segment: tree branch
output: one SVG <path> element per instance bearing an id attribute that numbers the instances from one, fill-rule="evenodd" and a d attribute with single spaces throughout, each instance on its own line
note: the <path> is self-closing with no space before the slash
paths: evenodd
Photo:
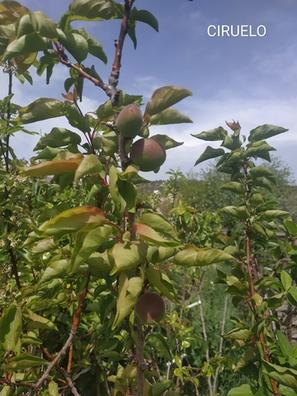
<path id="1" fill-rule="evenodd" d="M 68 372 L 62 367 L 58 367 L 58 369 L 63 375 L 64 376 L 69 388 L 74 396 L 80 396 L 80 395 L 75 386 Z M 55 359 L 53 357 L 46 348 L 43 348 L 43 352 L 46 356 L 46 357 L 51 360 Z"/>
<path id="2" fill-rule="evenodd" d="M 109 85 L 111 92 L 111 100 L 113 104 L 116 104 L 118 95 L 117 87 L 119 80 L 121 65 L 122 53 L 125 40 L 128 30 L 130 14 L 134 1 L 135 0 L 125 0 L 124 9 L 124 13 L 121 24 L 120 32 L 118 38 L 115 42 L 115 52 L 113 64 L 111 73 L 109 79 Z"/>

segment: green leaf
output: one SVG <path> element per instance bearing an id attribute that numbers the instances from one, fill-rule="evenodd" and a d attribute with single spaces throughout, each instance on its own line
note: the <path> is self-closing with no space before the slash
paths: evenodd
<path id="1" fill-rule="evenodd" d="M 137 48 L 137 44 L 136 29 L 136 25 L 135 20 L 133 17 L 133 11 L 136 9 L 134 8 L 131 13 L 130 15 L 130 19 L 128 27 L 128 29 L 127 33 L 131 40 L 133 44 L 135 50 Z"/>
<path id="2" fill-rule="evenodd" d="M 62 44 L 67 50 L 76 60 L 79 64 L 80 63 L 87 57 L 89 48 L 87 39 L 81 34 L 76 31 L 72 31 L 64 32 L 60 29 L 57 29 L 59 35 L 59 39 Z"/>
<path id="3" fill-rule="evenodd" d="M 11 371 L 19 370 L 30 369 L 34 367 L 38 367 L 42 365 L 47 365 L 48 363 L 47 361 L 41 358 L 27 354 L 22 354 L 8 360 L 6 364 L 5 365 L 5 369 Z"/>
<path id="4" fill-rule="evenodd" d="M 227 206 L 223 208 L 220 211 L 228 215 L 230 215 L 239 219 L 246 219 L 248 214 L 247 215 L 246 207 L 244 206 L 236 207 L 238 206 Z"/>
<path id="5" fill-rule="evenodd" d="M 121 180 L 119 179 L 117 183 L 118 185 L 118 190 L 121 196 L 125 202 L 126 203 L 125 208 L 128 212 L 133 213 L 135 213 L 136 209 L 137 197 L 137 192 L 136 188 L 133 183 L 130 182 L 125 180 Z"/>
<path id="6" fill-rule="evenodd" d="M 183 145 L 183 142 L 178 142 L 171 138 L 166 135 L 157 134 L 150 137 L 155 140 L 165 148 L 165 150 L 168 150 L 172 148 L 179 147 L 177 146 Z"/>
<path id="7" fill-rule="evenodd" d="M 42 162 L 36 165 L 34 165 L 24 170 L 25 175 L 30 176 L 41 177 L 51 175 L 60 175 L 68 172 L 73 173 L 77 170 L 81 162 L 81 157 L 77 158 L 73 158 L 66 160 L 55 160 Z"/>
<path id="8" fill-rule="evenodd" d="M 24 318 L 29 322 L 28 324 L 29 328 L 34 329 L 42 329 L 53 330 L 57 330 L 56 326 L 53 322 L 46 318 L 35 313 L 28 309 L 24 312 Z"/>
<path id="9" fill-rule="evenodd" d="M 134 225 L 134 230 L 137 235 L 142 239 L 145 241 L 151 242 L 156 245 L 161 246 L 178 246 L 179 242 L 175 240 L 168 240 L 166 239 L 152 228 L 144 224 L 136 223 Z"/>
<path id="10" fill-rule="evenodd" d="M 115 205 L 117 210 L 121 213 L 123 213 L 125 209 L 126 204 L 125 201 L 121 195 L 120 195 L 118 186 L 119 174 L 115 166 L 112 165 L 109 170 L 109 190 L 113 201 Z"/>
<path id="11" fill-rule="evenodd" d="M 288 129 L 274 125 L 264 124 L 250 131 L 250 134 L 248 140 L 252 142 L 253 142 L 266 139 L 283 133 L 288 131 Z"/>
<path id="12" fill-rule="evenodd" d="M 234 260 L 233 256 L 232 256 L 225 252 L 218 249 L 208 248 L 198 248 L 193 246 L 189 246 L 184 249 L 176 254 L 174 260 L 175 264 L 189 267 L 192 266 L 207 266 L 216 263 L 221 263 L 227 261 Z"/>
<path id="13" fill-rule="evenodd" d="M 17 346 L 22 329 L 22 315 L 21 308 L 14 304 L 12 304 L 7 308 L 5 309 L 2 316 L 0 320 L 0 344 L 4 349 L 6 351 L 17 351 Z"/>
<path id="14" fill-rule="evenodd" d="M 12 58 L 14 58 L 20 55 L 46 50 L 49 46 L 49 43 L 47 39 L 43 37 L 36 33 L 29 33 L 31 34 L 24 35 L 17 39 L 11 42 L 7 47 L 2 59 L 2 63 Z"/>
<path id="15" fill-rule="evenodd" d="M 263 370 L 268 376 L 274 379 L 281 384 L 285 385 L 297 391 L 297 371 L 293 369 L 286 367 L 275 365 L 265 361 L 264 364 L 265 370 Z"/>
<path id="16" fill-rule="evenodd" d="M 39 282 L 42 283 L 46 282 L 53 279 L 62 277 L 68 273 L 70 264 L 69 260 L 63 259 L 60 260 L 57 260 L 53 262 L 47 267 L 43 273 Z"/>
<path id="17" fill-rule="evenodd" d="M 176 294 L 174 288 L 170 282 L 167 276 L 159 269 L 151 265 L 150 265 L 146 267 L 146 274 L 150 284 L 159 292 L 171 300 L 174 301 L 176 300 Z"/>
<path id="18" fill-rule="evenodd" d="M 83 116 L 74 104 L 72 104 L 67 102 L 64 104 L 65 108 L 65 115 L 72 126 L 79 129 L 83 132 L 89 132 L 90 128 L 87 117 Z"/>
<path id="19" fill-rule="evenodd" d="M 51 380 L 48 385 L 48 390 L 49 396 L 59 396 L 59 388 L 57 383 L 52 380 Z"/>
<path id="20" fill-rule="evenodd" d="M 82 206 L 80 207 L 72 208 L 64 211 L 58 214 L 58 215 L 42 224 L 38 230 L 48 235 L 60 234 L 77 231 L 83 227 L 88 224 L 93 224 L 102 225 L 105 220 L 104 214 L 99 208 L 91 206 Z"/>
<path id="21" fill-rule="evenodd" d="M 77 145 L 81 143 L 81 137 L 76 133 L 70 130 L 63 128 L 54 127 L 49 133 L 42 137 L 41 138 L 35 147 L 34 150 L 35 151 L 43 149 L 49 146 L 52 147 L 56 148 L 71 145 Z"/>
<path id="22" fill-rule="evenodd" d="M 192 92 L 186 89 L 180 87 L 174 86 L 165 86 L 155 90 L 151 98 L 147 104 L 145 111 L 145 114 L 151 116 L 158 113 L 170 107 L 176 103 L 187 97 L 192 95 Z"/>
<path id="23" fill-rule="evenodd" d="M 145 342 L 147 344 L 152 347 L 157 355 L 161 357 L 166 359 L 167 361 L 171 361 L 172 357 L 169 345 L 167 339 L 161 334 L 156 333 L 154 334 L 150 334 L 146 337 Z"/>
<path id="24" fill-rule="evenodd" d="M 269 169 L 263 166 L 257 166 L 255 167 L 250 169 L 250 175 L 253 177 L 264 177 L 273 183 L 277 182 L 276 181 L 274 173 Z"/>
<path id="25" fill-rule="evenodd" d="M 173 226 L 168 222 L 166 218 L 159 214 L 151 212 L 147 212 L 143 213 L 138 221 L 142 224 L 146 224 L 148 226 L 161 233 L 174 239 L 177 239 L 177 235 L 175 230 Z"/>
<path id="26" fill-rule="evenodd" d="M 241 147 L 242 143 L 240 139 L 239 135 L 234 134 L 232 135 L 226 135 L 221 146 L 227 148 L 232 151 L 237 149 Z"/>
<path id="27" fill-rule="evenodd" d="M 0 396 L 12 396 L 13 388 L 9 386 L 5 385 L 4 385 L 1 390 L 0 392 Z"/>
<path id="28" fill-rule="evenodd" d="M 144 23 L 150 26 L 155 30 L 158 32 L 159 30 L 158 20 L 156 18 L 153 14 L 146 10 L 135 10 L 135 12 L 133 15 L 136 21 L 139 21 Z"/>
<path id="29" fill-rule="evenodd" d="M 261 158 L 270 162 L 270 158 L 269 151 L 274 151 L 275 149 L 266 142 L 264 141 L 257 141 L 255 142 L 250 144 L 247 149 L 245 153 L 246 158 L 252 157 L 257 158 Z"/>
<path id="30" fill-rule="evenodd" d="M 125 317 L 129 315 L 134 307 L 140 294 L 142 290 L 143 284 L 143 279 L 139 277 L 133 277 L 129 279 L 124 272 L 119 275 L 119 293 L 117 301 L 117 310 L 115 318 L 113 324 L 113 328 L 117 327 L 121 323 Z"/>
<path id="31" fill-rule="evenodd" d="M 296 396 L 296 395 L 295 391 L 290 388 L 286 387 L 288 386 L 280 385 L 279 388 L 279 390 L 282 396 Z"/>
<path id="32" fill-rule="evenodd" d="M 111 0 L 75 0 L 70 3 L 69 9 L 69 20 L 87 20 L 91 21 L 96 20 L 106 20 L 114 18 L 121 18 L 123 10 L 118 4 Z"/>
<path id="33" fill-rule="evenodd" d="M 227 131 L 222 127 L 220 125 L 220 127 L 206 131 L 196 134 L 192 134 L 193 137 L 207 141 L 217 141 L 224 140 L 224 139 L 227 135 Z"/>
<path id="34" fill-rule="evenodd" d="M 106 250 L 104 253 L 100 253 L 96 252 L 92 253 L 88 259 L 86 261 L 87 264 L 89 269 L 90 274 L 96 277 L 100 278 L 106 276 L 110 273 L 111 269 L 111 264 L 110 264 L 107 252 Z"/>
<path id="35" fill-rule="evenodd" d="M 244 384 L 237 387 L 236 387 L 232 389 L 228 392 L 227 396 L 254 396 L 254 393 L 253 393 L 251 388 L 250 385 L 246 384 Z"/>
<path id="36" fill-rule="evenodd" d="M 37 121 L 41 121 L 46 119 L 58 117 L 65 115 L 65 108 L 64 103 L 56 99 L 48 98 L 39 98 L 27 106 L 19 109 L 20 116 L 19 118 L 22 123 L 32 123 Z"/>
<path id="37" fill-rule="evenodd" d="M 204 152 L 203 152 L 195 163 L 195 166 L 204 161 L 221 156 L 226 153 L 225 152 L 223 149 L 219 148 L 213 148 L 209 146 L 207 146 L 207 147 Z"/>
<path id="38" fill-rule="evenodd" d="M 145 252 L 143 246 L 135 243 L 128 244 L 120 243 L 116 243 L 113 247 L 109 255 L 110 261 L 113 265 L 113 268 L 111 272 L 111 275 L 121 272 L 126 271 L 137 268 L 145 259 Z"/>
<path id="39" fill-rule="evenodd" d="M 157 114 L 153 115 L 150 119 L 150 124 L 153 125 L 165 125 L 174 124 L 187 123 L 191 123 L 193 122 L 189 117 L 178 111 L 174 109 L 170 108 L 168 108 Z"/>
<path id="40" fill-rule="evenodd" d="M 239 182 L 232 182 L 234 181 L 226 183 L 220 188 L 239 194 L 242 194 L 243 192 L 243 185 Z"/>
<path id="41" fill-rule="evenodd" d="M 69 271 L 71 273 L 75 273 L 81 264 L 83 264 L 87 261 L 91 254 L 97 250 L 102 244 L 108 240 L 112 233 L 113 229 L 110 225 L 106 225 L 93 228 L 93 225 L 85 227 L 77 234 Z"/>
<path id="42" fill-rule="evenodd" d="M 288 293 L 288 297 L 290 301 L 293 305 L 297 306 L 297 288 L 296 286 L 292 286 L 289 290 Z"/>
<path id="43" fill-rule="evenodd" d="M 228 339 L 242 341 L 247 341 L 251 339 L 252 334 L 250 330 L 245 328 L 234 328 L 226 334 L 224 336 L 225 339 Z"/>
<path id="44" fill-rule="evenodd" d="M 88 52 L 92 55 L 101 60 L 106 64 L 107 64 L 107 60 L 108 60 L 106 55 L 101 44 L 96 39 L 91 36 L 83 29 L 78 29 L 77 32 L 87 40 L 88 48 Z"/>
<path id="45" fill-rule="evenodd" d="M 288 212 L 281 210 L 267 210 L 262 213 L 261 214 L 261 218 L 265 220 L 270 221 L 276 219 L 280 217 L 284 217 L 289 215 Z"/>
<path id="46" fill-rule="evenodd" d="M 7 0 L 0 2 L 0 25 L 8 25 L 17 22 L 21 16 L 29 12 L 28 8 L 27 8 L 16 1 Z"/>
<path id="47" fill-rule="evenodd" d="M 81 178 L 87 175 L 96 174 L 98 174 L 104 169 L 103 166 L 99 160 L 98 156 L 94 154 L 89 154 L 91 155 L 84 156 L 77 169 L 76 169 L 74 181 L 76 182 Z"/>
<path id="48" fill-rule="evenodd" d="M 287 358 L 291 357 L 293 355 L 292 352 L 292 346 L 286 336 L 279 330 L 276 333 L 278 344 L 281 350 L 283 356 Z"/>
<path id="49" fill-rule="evenodd" d="M 294 237 L 297 236 L 297 224 L 290 220 L 285 220 L 284 223 L 284 225 L 286 229 L 289 234 L 290 235 Z"/>
<path id="50" fill-rule="evenodd" d="M 286 292 L 289 290 L 292 285 L 292 279 L 290 275 L 285 271 L 281 271 L 280 275 L 281 281 L 283 287 Z"/>
<path id="51" fill-rule="evenodd" d="M 21 17 L 18 23 L 17 30 L 16 35 L 17 33 L 17 38 L 32 33 L 37 33 L 41 36 L 47 38 L 53 39 L 58 37 L 57 31 L 54 22 L 49 19 L 46 15 L 39 11 L 31 12 Z"/>

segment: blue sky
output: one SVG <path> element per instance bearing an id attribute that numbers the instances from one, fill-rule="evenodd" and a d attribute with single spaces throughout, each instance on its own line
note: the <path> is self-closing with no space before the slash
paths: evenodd
<path id="1" fill-rule="evenodd" d="M 178 126 L 164 126 L 152 129 L 157 133 L 165 133 L 180 141 L 184 141 L 184 145 L 168 152 L 168 160 L 158 175 L 152 174 L 152 178 L 164 177 L 168 169 L 178 167 L 185 172 L 194 171 L 193 164 L 206 145 L 189 135 L 224 124 L 225 120 L 239 120 L 244 130 L 248 130 L 260 124 L 269 123 L 277 124 L 291 129 L 288 134 L 271 139 L 271 143 L 278 149 L 278 156 L 289 165 L 297 177 L 296 135 L 295 128 L 297 115 L 297 0 L 195 0 L 191 2 L 187 0 L 136 0 L 136 7 L 152 11 L 159 20 L 160 28 L 159 34 L 143 24 L 137 25 L 138 49 L 134 50 L 129 39 L 125 44 L 120 87 L 130 94 L 143 94 L 146 100 L 156 87 L 173 83 L 193 90 L 193 96 L 180 103 L 177 107 L 191 117 L 195 123 Z M 42 79 L 36 79 L 33 87 L 15 84 L 15 102 L 26 104 L 38 97 L 42 91 L 43 96 L 60 98 L 63 91 L 63 82 L 68 72 L 61 64 L 54 73 L 53 84 L 47 87 Z M 94 58 L 85 65 L 95 64 L 98 72 L 104 79 L 108 76 L 113 54 L 113 40 L 118 36 L 119 20 L 111 22 L 91 22 L 84 25 L 102 44 L 109 57 L 109 63 L 107 67 Z M 263 38 L 210 38 L 207 34 L 207 27 L 211 24 L 237 24 L 266 25 L 268 34 Z M 48 1 L 26 0 L 22 3 L 33 10 L 41 10 L 56 21 L 63 11 L 67 10 L 70 0 L 52 0 Z M 92 111 L 104 100 L 104 96 L 91 84 L 85 83 L 83 110 Z M 17 151 L 20 156 L 30 156 L 35 143 L 32 137 L 19 135 L 15 141 Z M 54 126 L 66 126 L 65 119 L 55 119 L 33 125 L 35 130 L 47 132 Z M 3 74 L 0 78 L 1 87 L 5 86 Z"/>

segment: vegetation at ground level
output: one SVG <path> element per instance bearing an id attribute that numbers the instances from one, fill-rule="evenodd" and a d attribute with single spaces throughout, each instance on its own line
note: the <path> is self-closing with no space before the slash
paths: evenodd
<path id="1" fill-rule="evenodd" d="M 297 304 L 297 232 L 296 187 L 287 168 L 271 158 L 270 138 L 286 132 L 285 128 L 265 123 L 246 133 L 236 121 L 192 136 L 210 144 L 192 160 L 198 166 L 205 161 L 215 158 L 215 165 L 196 177 L 172 169 L 166 182 L 148 182 L 139 171 L 156 173 L 166 160 L 166 151 L 183 144 L 166 135 L 152 134 L 151 126 L 192 122 L 172 106 L 191 95 L 190 90 L 173 85 L 157 88 L 145 104 L 141 96 L 118 89 L 124 44 L 127 38 L 137 45 L 136 31 L 144 23 L 158 31 L 157 18 L 132 0 L 119 3 L 112 0 L 73 0 L 57 24 L 40 12 L 33 12 L 16 1 L 5 0 L 0 3 L 0 66 L 7 79 L 7 95 L 0 100 L 0 395 L 153 396 L 163 395 L 294 396 L 297 390 L 296 308 Z M 46 94 L 24 107 L 13 102 L 14 83 L 16 79 L 27 85 L 33 83 L 34 70 L 50 84 L 53 70 L 59 64 L 70 70 L 64 85 L 63 100 L 48 98 Z M 120 20 L 112 69 L 106 82 L 90 60 L 106 63 L 107 57 L 100 43 L 85 30 L 89 21 Z M 16 133 L 33 134 L 26 125 L 62 116 L 68 120 L 69 128 L 56 127 L 40 136 L 29 163 L 16 157 L 10 139 Z M 80 105 L 86 84 L 92 84 L 105 93 L 107 101 L 83 114 Z"/>

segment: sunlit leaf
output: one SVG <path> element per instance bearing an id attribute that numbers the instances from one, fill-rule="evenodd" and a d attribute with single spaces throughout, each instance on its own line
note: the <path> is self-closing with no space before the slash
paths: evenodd
<path id="1" fill-rule="evenodd" d="M 68 271 L 70 266 L 70 261 L 66 259 L 60 259 L 62 260 L 57 260 L 53 262 L 47 267 L 43 273 L 39 282 L 42 283 L 46 282 L 53 279 L 62 277 L 67 274 Z"/>
<path id="2" fill-rule="evenodd" d="M 39 98 L 27 106 L 19 109 L 20 115 L 20 121 L 23 123 L 32 123 L 37 121 L 41 121 L 46 119 L 63 116 L 65 114 L 65 110 L 64 103 L 56 99 L 48 98 Z"/>
<path id="3" fill-rule="evenodd" d="M 253 142 L 266 139 L 283 133 L 288 131 L 288 129 L 274 125 L 264 124 L 250 131 L 249 139 L 248 140 L 252 142 Z"/>
<path id="4" fill-rule="evenodd" d="M 39 228 L 40 231 L 48 235 L 52 235 L 65 233 L 70 232 L 74 232 L 78 230 L 84 226 L 88 224 L 93 224 L 102 225 L 105 220 L 104 214 L 99 208 L 91 206 L 83 206 L 81 207 L 69 209 L 62 212 L 53 218 L 41 225 Z"/>
<path id="5" fill-rule="evenodd" d="M 76 272 L 80 265 L 85 263 L 89 259 L 90 255 L 98 249 L 103 243 L 107 241 L 113 232 L 113 227 L 107 225 L 95 227 L 91 226 L 84 228 L 77 234 L 75 246 L 73 250 L 69 272 L 72 273 Z"/>
<path id="6" fill-rule="evenodd" d="M 162 246 L 178 246 L 179 242 L 175 240 L 170 240 L 166 239 L 159 233 L 152 228 L 144 224 L 136 223 L 134 226 L 135 233 L 142 239 L 145 241 L 151 242 L 157 245 Z"/>
<path id="7" fill-rule="evenodd" d="M 22 328 L 22 315 L 21 308 L 14 304 L 12 304 L 4 311 L 0 320 L 0 344 L 5 351 L 15 351 L 17 346 L 18 341 L 21 334 Z"/>
<path id="8" fill-rule="evenodd" d="M 175 264 L 189 267 L 192 266 L 207 266 L 216 263 L 220 263 L 231 260 L 234 260 L 233 256 L 225 252 L 218 249 L 210 248 L 198 248 L 193 246 L 189 246 L 184 249 L 176 254 L 174 260 Z"/>
<path id="9" fill-rule="evenodd" d="M 192 95 L 192 92 L 186 89 L 180 87 L 174 86 L 165 86 L 155 90 L 152 96 L 146 106 L 145 113 L 151 116 L 160 112 L 170 107 L 188 96 Z"/>
<path id="10" fill-rule="evenodd" d="M 114 265 L 110 275 L 124 271 L 127 271 L 135 268 L 144 261 L 145 253 L 143 246 L 134 243 L 130 244 L 117 243 L 113 247 L 109 254 L 110 262 Z"/>
<path id="11" fill-rule="evenodd" d="M 207 141 L 216 141 L 225 140 L 223 139 L 227 136 L 227 132 L 223 127 L 220 127 L 213 129 L 196 134 L 193 134 L 191 135 L 199 139 Z"/>
<path id="12" fill-rule="evenodd" d="M 124 272 L 120 274 L 119 281 L 119 292 L 117 302 L 117 310 L 115 318 L 113 324 L 113 328 L 117 327 L 121 323 L 125 317 L 129 315 L 134 307 L 137 301 L 137 299 L 140 294 L 142 290 L 143 284 L 143 279 L 139 277 L 133 277 L 129 279 Z"/>
<path id="13" fill-rule="evenodd" d="M 21 354 L 8 360 L 6 364 L 5 365 L 5 369 L 13 371 L 17 370 L 30 369 L 34 367 L 38 367 L 42 365 L 47 365 L 48 363 L 47 361 L 39 357 L 30 355 L 28 354 Z"/>
<path id="14" fill-rule="evenodd" d="M 29 176 L 33 176 L 40 177 L 51 175 L 58 175 L 63 174 L 69 172 L 73 173 L 77 170 L 82 160 L 80 156 L 79 158 L 75 158 L 66 160 L 55 160 L 42 162 L 36 165 L 34 165 L 24 170 L 24 173 Z"/>
<path id="15" fill-rule="evenodd" d="M 76 168 L 75 177 L 74 179 L 77 183 L 78 180 L 84 176 L 93 174 L 97 174 L 97 175 L 103 170 L 103 166 L 99 160 L 98 156 L 93 154 L 89 154 L 91 155 L 84 156 L 77 169 Z"/>

